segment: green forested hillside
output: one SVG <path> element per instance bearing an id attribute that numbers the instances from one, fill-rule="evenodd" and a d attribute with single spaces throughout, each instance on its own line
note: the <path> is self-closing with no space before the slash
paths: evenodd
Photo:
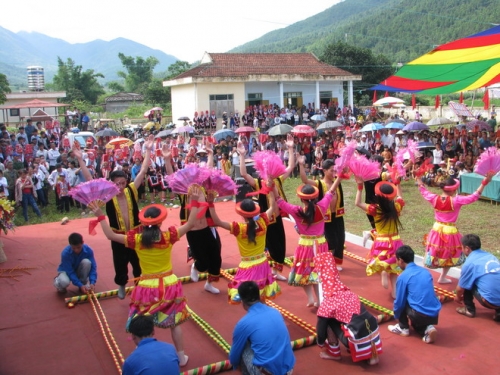
<path id="1" fill-rule="evenodd" d="M 268 33 L 262 37 L 232 50 L 229 52 L 313 52 L 319 57 L 328 44 L 340 40 L 359 47 L 369 48 L 376 54 L 384 54 L 392 61 L 406 63 L 431 50 L 436 46 L 487 29 L 500 22 L 500 0 L 346 0 L 317 15 L 282 29 Z"/>

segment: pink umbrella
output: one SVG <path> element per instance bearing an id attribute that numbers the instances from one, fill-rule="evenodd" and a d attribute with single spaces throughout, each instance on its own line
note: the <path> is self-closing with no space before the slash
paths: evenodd
<path id="1" fill-rule="evenodd" d="M 312 136 L 315 134 L 315 129 L 307 125 L 298 125 L 294 127 L 291 132 L 295 134 L 299 137 Z"/>
<path id="2" fill-rule="evenodd" d="M 235 130 L 236 133 L 248 133 L 257 131 L 252 127 L 246 126 L 242 127 L 241 127 Z"/>

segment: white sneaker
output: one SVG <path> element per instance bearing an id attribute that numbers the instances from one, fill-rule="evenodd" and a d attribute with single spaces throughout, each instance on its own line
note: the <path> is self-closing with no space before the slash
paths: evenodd
<path id="1" fill-rule="evenodd" d="M 371 239 L 371 232 L 369 231 L 363 231 L 363 247 L 366 247 L 366 244 L 369 239 Z"/>
<path id="2" fill-rule="evenodd" d="M 124 285 L 120 285 L 118 288 L 118 294 L 117 294 L 119 299 L 124 299 L 126 295 L 126 287 Z"/>
<path id="3" fill-rule="evenodd" d="M 336 267 L 339 272 L 343 270 L 343 268 L 339 265 L 336 266 Z"/>
<path id="4" fill-rule="evenodd" d="M 193 263 L 191 267 L 191 271 L 190 275 L 191 281 L 196 282 L 198 282 L 199 278 L 199 275 L 197 269 L 195 268 L 195 264 Z"/>
<path id="5" fill-rule="evenodd" d="M 207 282 L 204 287 L 205 290 L 211 293 L 215 294 L 219 294 L 220 292 L 220 290 L 214 287 L 211 283 Z"/>
<path id="6" fill-rule="evenodd" d="M 435 341 L 437 337 L 437 329 L 432 325 L 430 325 L 426 327 L 425 333 L 422 339 L 423 341 L 424 342 L 428 344 L 435 342 Z"/>
<path id="7" fill-rule="evenodd" d="M 395 334 L 405 337 L 409 336 L 409 328 L 405 329 L 400 327 L 399 323 L 395 325 L 389 325 L 388 328 L 389 331 Z"/>

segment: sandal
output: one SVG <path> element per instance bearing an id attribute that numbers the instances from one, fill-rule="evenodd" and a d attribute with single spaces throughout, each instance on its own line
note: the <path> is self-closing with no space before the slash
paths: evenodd
<path id="1" fill-rule="evenodd" d="M 463 307 L 458 307 L 456 308 L 456 312 L 467 317 L 471 318 L 475 317 L 475 312 L 472 312 L 468 310 L 465 306 L 461 306 Z"/>

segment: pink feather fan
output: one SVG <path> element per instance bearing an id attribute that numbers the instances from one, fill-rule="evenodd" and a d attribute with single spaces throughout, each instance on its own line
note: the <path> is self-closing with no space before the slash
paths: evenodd
<path id="1" fill-rule="evenodd" d="M 202 186 L 206 179 L 209 178 L 211 171 L 207 168 L 201 168 L 196 164 L 192 163 L 187 165 L 186 167 L 180 170 L 171 175 L 167 176 L 166 180 L 170 189 L 172 189 L 172 192 L 178 194 L 188 194 L 189 188 L 193 185 L 198 185 Z"/>
<path id="2" fill-rule="evenodd" d="M 397 174 L 400 178 L 406 176 L 406 170 L 404 166 L 404 160 L 411 160 L 414 164 L 416 156 L 420 156 L 420 153 L 417 148 L 417 143 L 412 140 L 407 140 L 407 148 L 400 148 L 395 156 L 395 160 L 393 164 L 393 168 L 395 166 Z"/>
<path id="3" fill-rule="evenodd" d="M 279 177 L 285 173 L 286 169 L 279 155 L 274 152 L 270 151 L 260 151 L 255 153 L 253 157 L 255 164 L 254 166 L 259 175 L 262 179 L 266 180 L 270 177 L 274 179 Z"/>
<path id="4" fill-rule="evenodd" d="M 474 170 L 475 173 L 485 176 L 490 172 L 497 173 L 500 171 L 500 150 L 493 147 L 489 147 L 481 154 L 476 163 Z"/>
<path id="5" fill-rule="evenodd" d="M 110 200 L 120 192 L 117 186 L 113 183 L 103 178 L 92 180 L 78 185 L 74 188 L 69 191 L 69 195 L 79 202 L 87 205 L 92 202 L 93 202 L 102 207 Z"/>
<path id="6" fill-rule="evenodd" d="M 218 196 L 230 196 L 236 194 L 237 189 L 237 185 L 231 178 L 231 177 L 225 174 L 221 170 L 212 169 L 210 176 L 201 184 L 207 192 L 211 190 L 216 192 Z"/>
<path id="7" fill-rule="evenodd" d="M 340 157 L 335 160 L 335 164 L 334 168 L 336 172 L 336 173 L 340 174 L 343 170 L 343 169 L 349 165 L 349 162 L 352 156 L 354 155 L 357 145 L 356 141 L 352 141 L 348 143 L 347 143 L 345 147 L 340 150 L 339 156 Z"/>
<path id="8" fill-rule="evenodd" d="M 355 176 L 367 181 L 379 178 L 381 171 L 380 163 L 376 161 L 369 160 L 364 156 L 355 154 L 349 161 L 349 167 L 351 171 Z"/>

